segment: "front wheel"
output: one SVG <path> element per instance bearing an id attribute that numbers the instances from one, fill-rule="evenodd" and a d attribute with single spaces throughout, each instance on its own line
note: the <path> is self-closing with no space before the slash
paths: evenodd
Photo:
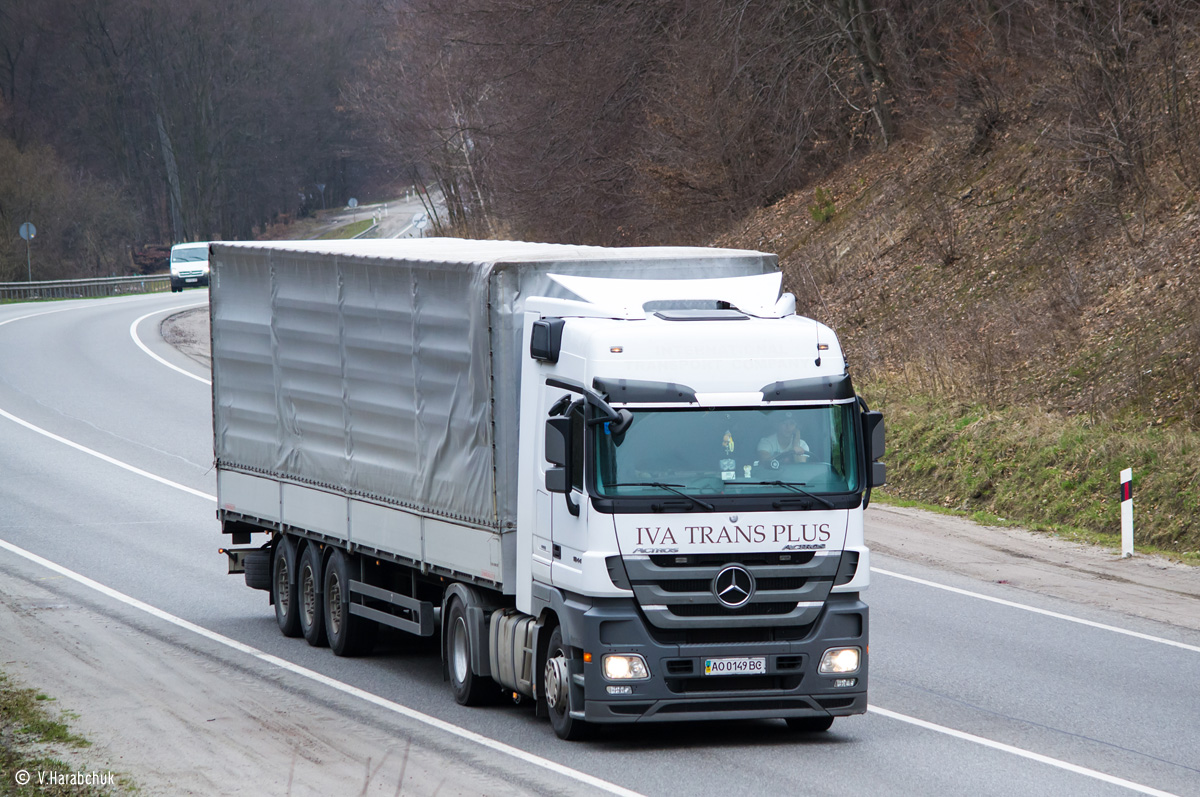
<path id="1" fill-rule="evenodd" d="M 492 679 L 475 674 L 471 668 L 471 640 L 466 619 L 466 608 L 462 600 L 453 597 L 450 604 L 445 643 L 445 659 L 452 688 L 457 702 L 462 705 L 473 706 L 485 703 L 490 695 L 498 689 Z"/>
<path id="2" fill-rule="evenodd" d="M 564 642 L 561 626 L 556 626 L 551 633 L 547 650 L 543 678 L 545 699 L 552 726 L 557 736 L 562 740 L 575 741 L 586 738 L 590 729 L 584 721 L 571 716 L 571 687 L 570 662 L 573 658 L 573 652 Z"/>

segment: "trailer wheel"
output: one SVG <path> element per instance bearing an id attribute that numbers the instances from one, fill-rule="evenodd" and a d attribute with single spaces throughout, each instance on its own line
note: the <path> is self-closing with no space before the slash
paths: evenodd
<path id="1" fill-rule="evenodd" d="M 790 717 L 785 720 L 790 729 L 797 732 L 808 733 L 817 733 L 829 730 L 834 721 L 834 716 L 810 716 L 806 717 Z"/>
<path id="2" fill-rule="evenodd" d="M 572 693 L 569 663 L 574 657 L 570 648 L 564 644 L 561 626 L 555 626 L 551 634 L 547 648 L 544 672 L 544 692 L 551 723 L 556 734 L 561 740 L 574 741 L 586 738 L 590 729 L 585 722 L 570 715 Z"/>
<path id="3" fill-rule="evenodd" d="M 476 706 L 486 703 L 488 697 L 498 688 L 492 679 L 475 674 L 471 668 L 471 639 L 466 618 L 466 608 L 462 600 L 456 597 L 451 600 L 446 628 L 445 649 L 445 659 L 451 685 L 457 702 L 465 706 Z"/>
<path id="4" fill-rule="evenodd" d="M 300 560 L 298 580 L 299 614 L 299 623 L 305 639 L 311 646 L 320 647 L 327 645 L 325 630 L 322 584 L 322 559 L 319 546 L 314 543 L 306 545 Z"/>
<path id="5" fill-rule="evenodd" d="M 297 637 L 301 635 L 298 594 L 296 583 L 296 545 L 291 537 L 283 536 L 276 545 L 272 567 L 271 586 L 277 624 L 282 634 L 287 637 Z"/>
<path id="6" fill-rule="evenodd" d="M 324 583 L 325 627 L 330 648 L 337 656 L 360 656 L 369 653 L 375 642 L 375 623 L 360 616 L 351 613 L 350 589 L 352 556 L 341 550 L 334 548 L 325 567 Z"/>

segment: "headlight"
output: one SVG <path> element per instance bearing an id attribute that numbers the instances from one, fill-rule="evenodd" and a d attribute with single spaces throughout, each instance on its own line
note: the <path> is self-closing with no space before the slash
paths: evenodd
<path id="1" fill-rule="evenodd" d="M 859 647 L 846 647 L 844 648 L 835 648 L 827 650 L 822 657 L 818 670 L 820 674 L 839 674 L 856 672 L 859 668 L 861 652 Z"/>
<path id="2" fill-rule="evenodd" d="M 603 657 L 602 664 L 605 677 L 609 680 L 641 680 L 650 678 L 649 671 L 645 661 L 640 654 L 608 654 Z"/>

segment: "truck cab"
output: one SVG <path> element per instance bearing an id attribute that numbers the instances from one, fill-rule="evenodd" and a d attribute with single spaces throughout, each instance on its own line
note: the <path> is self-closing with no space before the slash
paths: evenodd
<path id="1" fill-rule="evenodd" d="M 528 357 L 522 383 L 522 481 L 518 545 L 517 609 L 559 627 L 560 656 L 546 655 L 545 698 L 557 732 L 570 738 L 577 723 L 780 717 L 799 727 L 827 726 L 834 716 L 866 711 L 868 608 L 859 598 L 870 577 L 861 516 L 872 487 L 883 482 L 881 419 L 857 399 L 835 333 L 824 325 L 795 315 L 792 297 L 779 298 L 779 274 L 695 281 L 680 299 L 681 285 L 551 276 L 585 301 L 530 299 L 526 305 Z"/>

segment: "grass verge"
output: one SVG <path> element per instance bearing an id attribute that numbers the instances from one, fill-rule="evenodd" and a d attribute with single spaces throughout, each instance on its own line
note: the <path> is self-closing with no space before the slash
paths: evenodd
<path id="1" fill-rule="evenodd" d="M 321 235 L 320 240 L 334 240 L 351 239 L 371 228 L 374 224 L 372 217 L 347 224 L 342 225 Z"/>
<path id="2" fill-rule="evenodd" d="M 908 503 L 965 515 L 991 525 L 1017 525 L 1095 544 L 1120 547 L 1119 473 L 1123 468 L 1133 468 L 1135 548 L 1144 553 L 1161 553 L 1200 566 L 1200 434 L 1187 428 L 1155 426 L 1145 418 L 1092 419 L 1021 406 L 994 407 L 979 403 L 953 401 L 913 392 L 894 382 L 877 382 L 864 386 L 863 394 L 886 415 L 888 484 L 880 498 L 893 503 Z"/>
<path id="3" fill-rule="evenodd" d="M 68 722 L 76 717 L 66 711 L 53 712 L 54 699 L 36 690 L 18 686 L 6 675 L 0 671 L 0 795 L 16 797 L 39 795 L 82 797 L 110 797 L 135 793 L 135 789 L 126 776 L 113 776 L 114 783 L 110 785 L 97 785 L 108 778 L 109 770 L 88 770 L 80 767 L 77 760 L 71 763 L 61 760 L 63 756 L 79 760 L 79 751 L 91 745 L 87 740 L 71 731 Z"/>

